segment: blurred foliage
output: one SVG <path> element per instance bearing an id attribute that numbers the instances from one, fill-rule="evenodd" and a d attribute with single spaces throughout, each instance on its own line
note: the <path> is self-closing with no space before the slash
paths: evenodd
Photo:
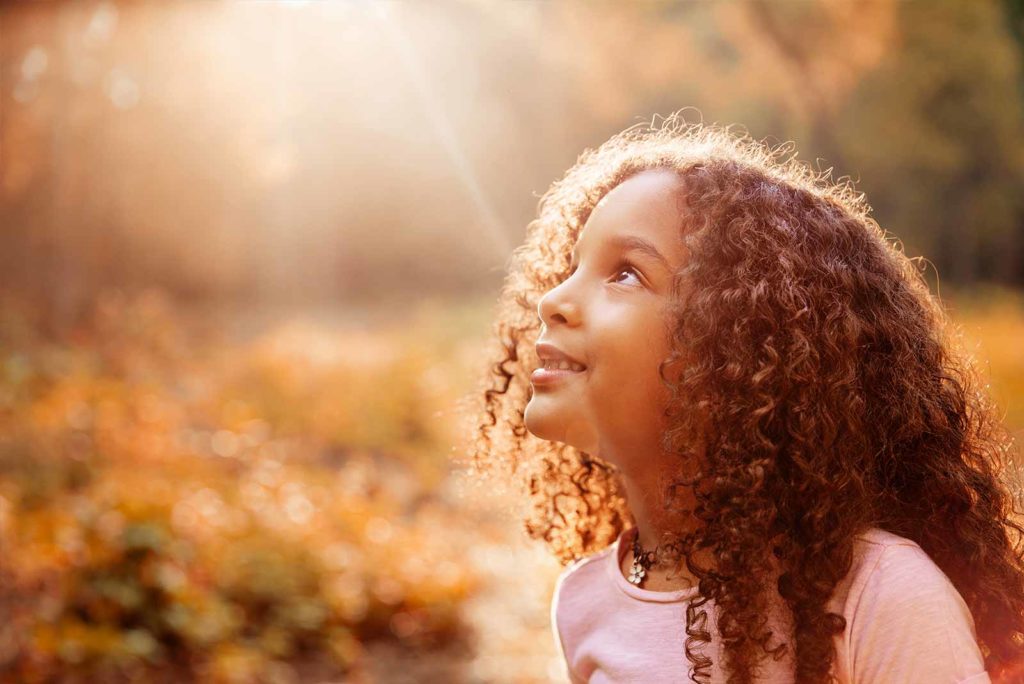
<path id="1" fill-rule="evenodd" d="M 1024 356 L 1020 344 L 1024 337 L 1024 291 L 994 286 L 957 289 L 945 296 L 951 314 L 961 328 L 969 352 L 973 354 L 995 400 L 1003 410 L 1004 423 L 1016 438 L 1018 453 L 1024 455 L 1024 405 Z"/>
<path id="2" fill-rule="evenodd" d="M 158 681 L 265 682 L 296 681 L 302 666 L 316 665 L 322 675 L 358 672 L 366 643 L 391 640 L 404 650 L 456 648 L 469 633 L 459 605 L 476 590 L 480 580 L 450 555 L 451 536 L 438 535 L 458 514 L 436 495 L 451 437 L 436 408 L 445 405 L 451 377 L 429 347 L 406 336 L 316 333 L 300 325 L 275 331 L 245 345 L 205 339 L 155 291 L 134 299 L 115 293 L 100 300 L 90 324 L 59 344 L 34 336 L 29 310 L 8 298 L 0 314 L 0 614 L 0 681 Z"/>

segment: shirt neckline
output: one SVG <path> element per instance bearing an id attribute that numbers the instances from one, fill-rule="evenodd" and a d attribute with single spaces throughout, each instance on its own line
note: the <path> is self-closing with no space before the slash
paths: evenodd
<path id="1" fill-rule="evenodd" d="M 684 601 L 697 595 L 700 588 L 696 586 L 670 591 L 657 591 L 641 588 L 629 582 L 621 571 L 621 563 L 626 553 L 631 547 L 637 528 L 632 527 L 622 531 L 611 547 L 611 551 L 605 558 L 606 568 L 614 585 L 631 598 L 647 602 L 662 603 L 668 603 Z"/>

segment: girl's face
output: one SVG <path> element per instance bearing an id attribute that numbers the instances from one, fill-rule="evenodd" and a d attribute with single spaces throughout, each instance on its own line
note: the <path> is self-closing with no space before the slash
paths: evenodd
<path id="1" fill-rule="evenodd" d="M 658 367 L 671 351 L 665 307 L 670 302 L 673 273 L 682 266 L 685 256 L 681 238 L 681 179 L 670 170 L 654 169 L 635 174 L 611 190 L 594 208 L 575 245 L 569 277 L 542 297 L 538 312 L 543 324 L 538 344 L 549 343 L 586 366 L 581 372 L 563 373 L 546 383 L 536 370 L 532 376 L 533 392 L 523 417 L 528 431 L 541 438 L 565 443 L 628 470 L 657 454 L 664 425 L 662 416 L 669 393 L 658 376 Z M 542 364 L 546 353 L 540 348 Z"/>

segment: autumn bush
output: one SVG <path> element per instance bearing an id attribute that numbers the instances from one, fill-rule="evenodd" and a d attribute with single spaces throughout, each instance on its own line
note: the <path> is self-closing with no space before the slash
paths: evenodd
<path id="1" fill-rule="evenodd" d="M 181 681 L 241 682 L 298 681 L 305 671 L 336 678 L 359 670 L 368 644 L 388 640 L 408 649 L 456 648 L 470 633 L 459 609 L 479 580 L 449 556 L 449 540 L 438 533 L 458 512 L 435 493 L 445 469 L 446 434 L 432 415 L 447 390 L 444 371 L 432 366 L 429 350 L 396 334 L 369 339 L 360 331 L 324 333 L 297 323 L 242 342 L 207 333 L 154 291 L 131 297 L 114 292 L 98 301 L 92 316 L 63 340 L 40 336 L 25 304 L 5 300 L 0 317 L 0 609 L 0 680 L 26 682 Z"/>

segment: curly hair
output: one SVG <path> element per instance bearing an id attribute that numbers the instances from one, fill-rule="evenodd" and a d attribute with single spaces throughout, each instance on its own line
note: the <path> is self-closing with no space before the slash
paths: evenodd
<path id="1" fill-rule="evenodd" d="M 538 299 L 568 276 L 571 249 L 595 205 L 613 187 L 640 171 L 659 167 L 676 171 L 690 212 L 680 236 L 690 258 L 674 276 L 671 309 L 672 352 L 659 371 L 671 394 L 663 446 L 678 466 L 662 496 L 667 510 L 678 487 L 691 489 L 696 528 L 675 533 L 682 561 L 699 582 L 699 598 L 687 608 L 685 651 L 694 681 L 707 681 L 711 660 L 694 647 L 710 640 L 704 604 L 713 599 L 730 682 L 747 682 L 767 655 L 780 659 L 788 644 L 769 650 L 765 616 L 776 588 L 792 615 L 796 682 L 832 682 L 833 636 L 846 628 L 845 618 L 825 609 L 835 586 L 852 568 L 854 536 L 873 525 L 915 541 L 952 581 L 975 617 L 979 644 L 994 682 L 1020 676 L 1024 646 L 1024 563 L 1015 489 L 1003 480 L 1013 442 L 956 327 L 913 263 L 870 216 L 863 194 L 785 154 L 788 144 L 773 148 L 718 124 L 688 123 L 678 114 L 628 128 L 595 149 L 588 149 L 542 197 L 524 243 L 513 252 L 497 308 L 487 365 L 475 407 L 470 461 L 478 473 L 501 472 L 523 486 L 527 535 L 542 540 L 563 564 L 605 548 L 633 521 L 618 468 L 574 447 L 535 438 L 524 427 L 524 409 L 532 394 L 529 373 L 539 363 L 534 348 L 540 328 Z M 668 364 L 681 364 L 682 371 L 669 383 L 664 371 Z"/>

